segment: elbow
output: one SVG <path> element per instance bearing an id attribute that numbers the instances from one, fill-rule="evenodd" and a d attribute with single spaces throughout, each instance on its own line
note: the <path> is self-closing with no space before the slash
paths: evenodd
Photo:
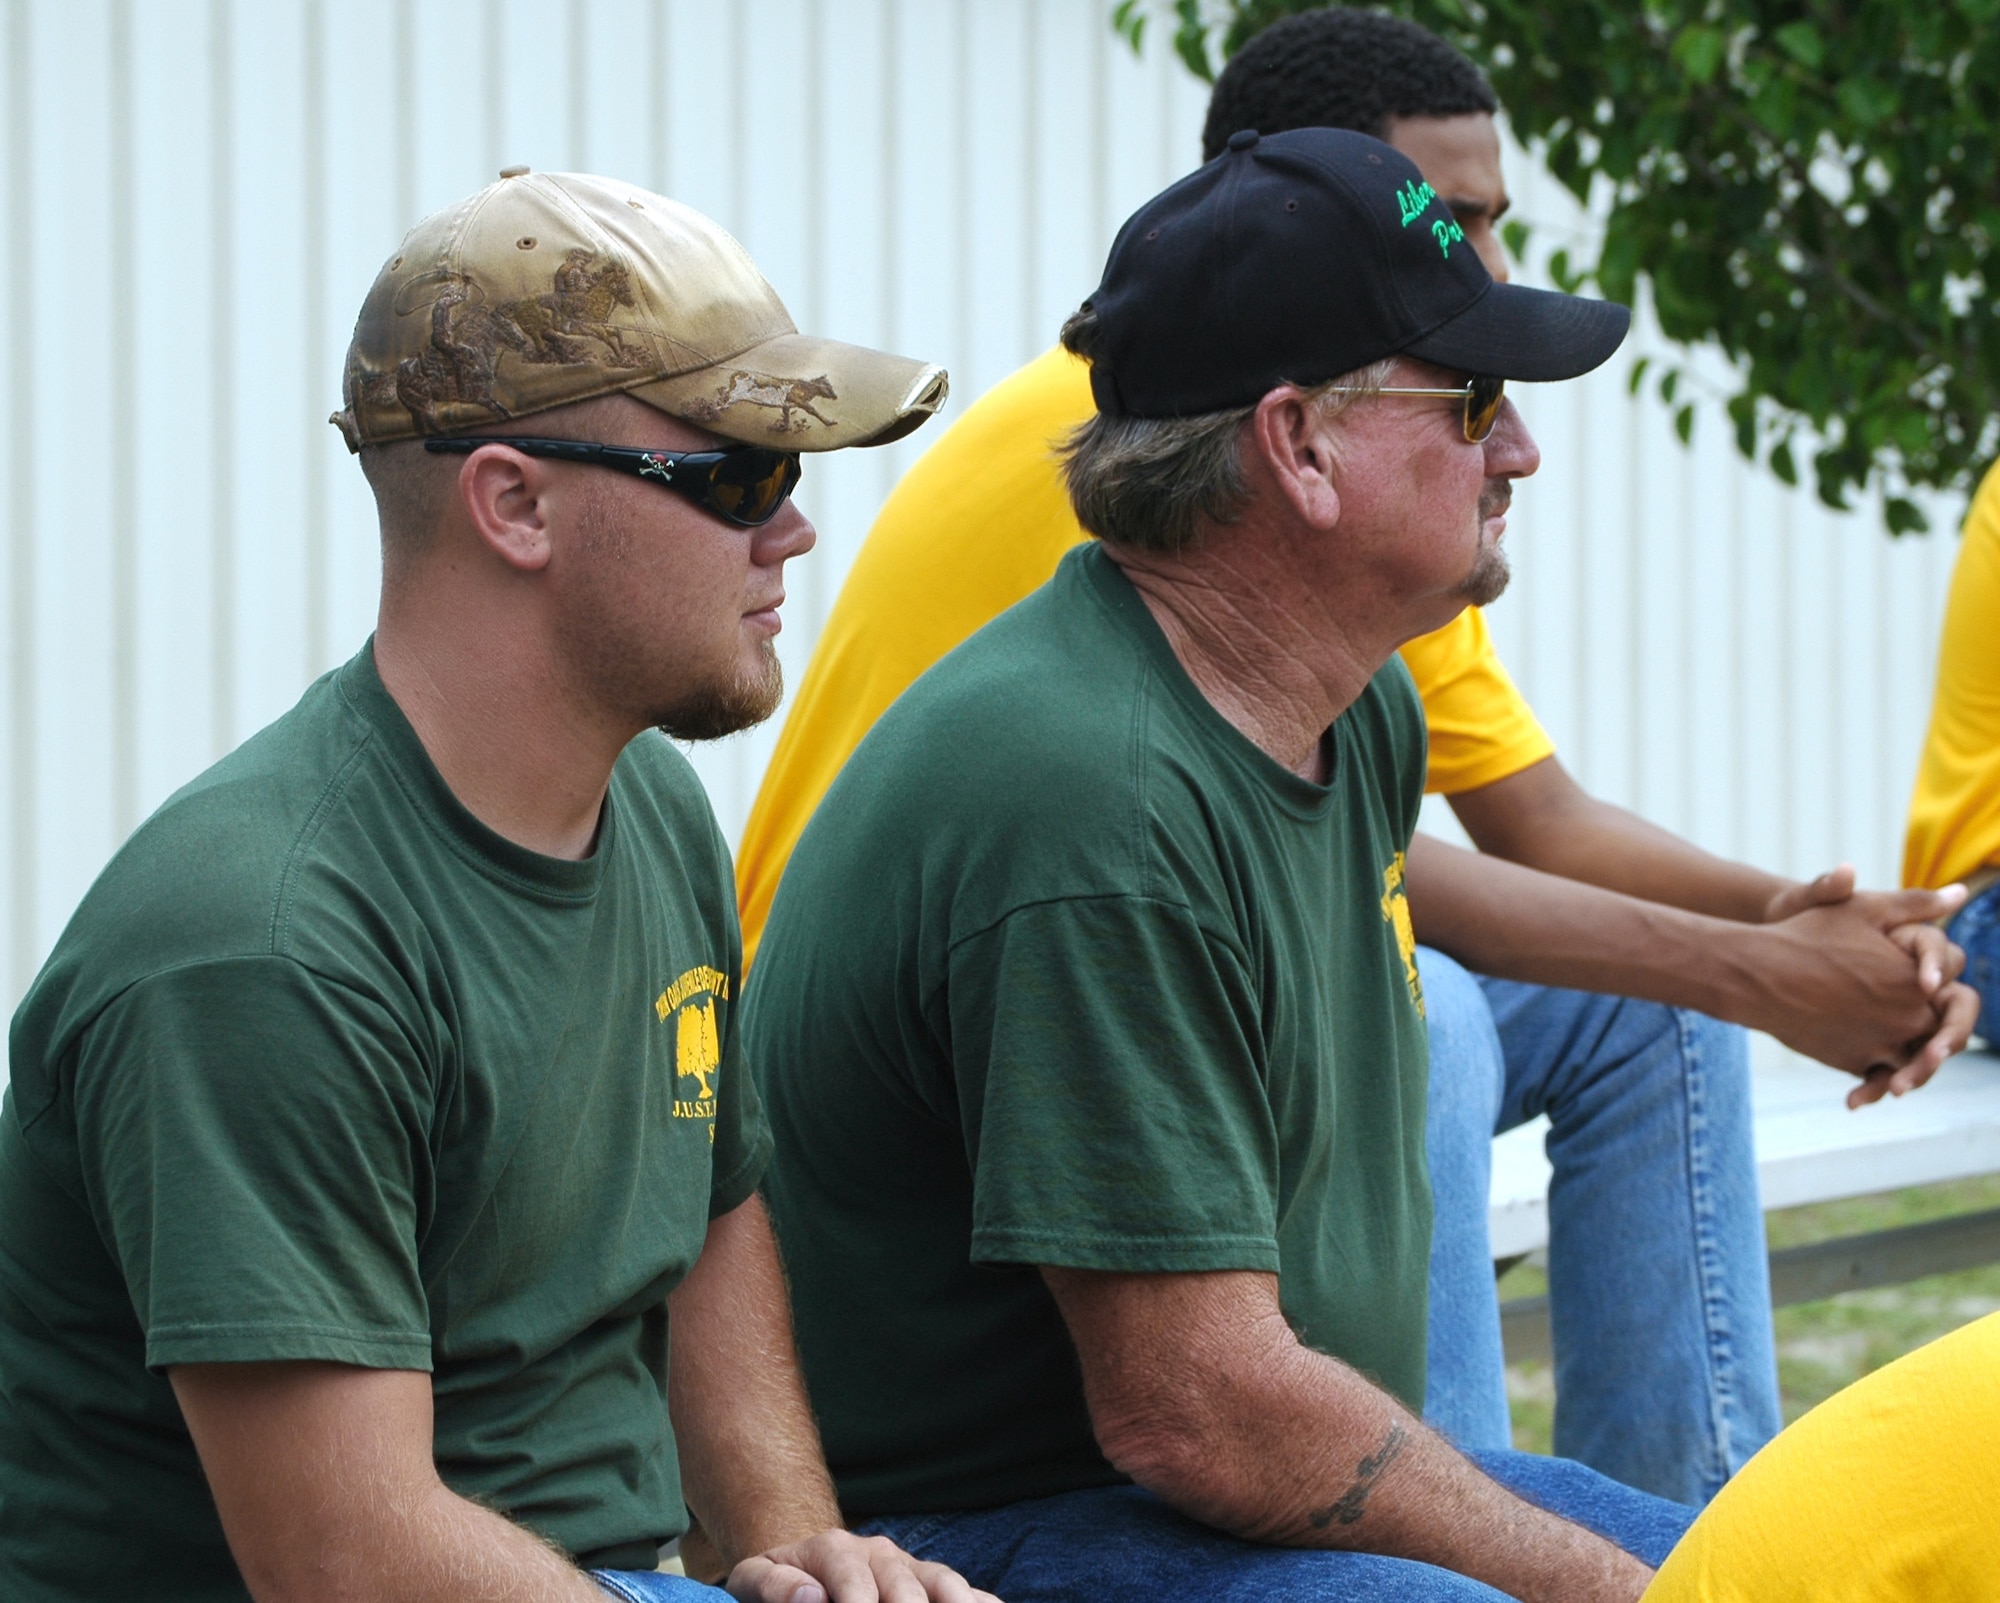
<path id="1" fill-rule="evenodd" d="M 1169 1418 L 1167 1411 L 1139 1406 L 1111 1411 L 1093 1422 L 1100 1449 L 1112 1466 L 1141 1486 L 1167 1497 L 1171 1489 L 1199 1480 L 1206 1454 L 1197 1428 L 1192 1428 L 1185 1415 Z"/>
<path id="2" fill-rule="evenodd" d="M 1244 1457 L 1219 1414 L 1205 1410 L 1139 1405 L 1107 1412 L 1093 1421 L 1100 1450 L 1115 1469 L 1183 1514 L 1231 1534 L 1255 1540 L 1262 1535 L 1271 1511 L 1259 1507 L 1253 1477 L 1242 1472 Z"/>

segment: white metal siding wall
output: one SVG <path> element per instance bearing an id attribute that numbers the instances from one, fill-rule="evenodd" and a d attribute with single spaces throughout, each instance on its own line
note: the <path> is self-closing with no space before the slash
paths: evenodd
<path id="1" fill-rule="evenodd" d="M 404 227 L 516 162 L 626 174 L 708 211 L 743 239 L 804 327 L 945 361 L 958 407 L 1040 349 L 1091 285 L 1118 220 L 1195 159 L 1204 92 L 1156 43 L 1141 63 L 1109 34 L 1103 0 L 7 0 L 4 45 L 5 459 L 4 659 L 0 972 L 10 1010 L 90 880 L 133 825 L 180 783 L 287 707 L 310 678 L 351 654 L 370 627 L 377 570 L 371 508 L 360 476 L 327 423 L 354 308 Z M 1949 539 L 1889 543 L 1865 518 L 1834 519 L 1738 465 L 1713 415 L 1682 452 L 1657 404 L 1625 399 L 1625 357 L 1596 379 L 1523 397 L 1550 464 L 1516 499 L 1516 589 L 1492 614 L 1503 653 L 1585 783 L 1719 849 L 1801 873 L 1849 854 L 1875 883 L 1893 877 L 1903 803 L 1925 712 Z M 924 443 L 812 462 L 802 498 L 822 541 L 793 575 L 783 655 L 794 679 L 879 500 Z M 727 831 L 739 830 L 776 726 L 695 753 Z M 1524 215 L 1574 230 L 1576 210 L 1517 153 L 1511 171 Z"/>

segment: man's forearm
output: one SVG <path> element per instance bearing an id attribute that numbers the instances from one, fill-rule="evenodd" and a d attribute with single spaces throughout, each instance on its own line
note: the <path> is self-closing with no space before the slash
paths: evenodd
<path id="1" fill-rule="evenodd" d="M 455 1494 L 440 1481 L 432 1456 L 433 1414 L 428 1374 L 295 1362 L 176 1366 L 168 1374 L 195 1444 L 233 1556 L 256 1603 L 320 1603 L 329 1598 L 370 1598 L 392 1603 L 462 1603 L 471 1597 L 504 1603 L 603 1603 L 603 1593 L 562 1554 L 522 1526 Z"/>
<path id="2" fill-rule="evenodd" d="M 1050 1268 L 1043 1270 L 1077 1342 L 1092 1419 L 1100 1445 L 1113 1465 L 1187 1515 L 1250 1540 L 1281 1545 L 1346 1549 L 1414 1559 L 1474 1577 L 1522 1600 L 1629 1600 L 1639 1596 L 1649 1573 L 1645 1566 L 1593 1533 L 1527 1503 L 1494 1482 L 1394 1399 L 1343 1364 L 1301 1346 L 1278 1308 L 1275 1277 L 1254 1274 L 1112 1275 Z"/>
<path id="3" fill-rule="evenodd" d="M 1863 1076 L 1878 1066 L 1910 1067 L 1917 1083 L 1959 1045 L 1968 1026 L 1939 1015 L 1920 966 L 1892 932 L 1907 921 L 1906 901 L 1931 898 L 1925 892 L 1808 908 L 1775 924 L 1747 924 L 1707 917 L 1552 876 L 1419 835 L 1410 846 L 1406 885 L 1416 937 L 1484 974 L 1685 1006 L 1769 1033 L 1821 1063 Z"/>
<path id="4" fill-rule="evenodd" d="M 1795 882 L 1712 854 L 1618 806 L 1597 799 L 1581 788 L 1553 756 L 1503 780 L 1447 798 L 1468 835 L 1482 852 L 1556 876 L 1716 918 L 1752 923 L 1765 921 L 1774 898 Z"/>
<path id="5" fill-rule="evenodd" d="M 800 1375 L 779 1257 L 762 1204 L 755 1196 L 713 1223 L 699 1261 L 668 1302 L 671 1343 L 669 1399 L 688 1504 L 727 1567 L 748 1556 L 840 1526 L 841 1519 Z"/>
<path id="6" fill-rule="evenodd" d="M 1737 1022 L 1755 1003 L 1745 980 L 1745 930 L 1729 921 L 1633 897 L 1456 847 L 1419 833 L 1409 848 L 1406 888 L 1417 939 L 1492 977 L 1635 997 L 1694 1009 Z"/>
<path id="7" fill-rule="evenodd" d="M 464 1499 L 439 1483 L 405 1509 L 400 1518 L 386 1518 L 349 1551 L 356 1558 L 368 1553 L 372 1577 L 353 1588 L 353 1595 L 382 1599 L 386 1603 L 462 1603 L 472 1597 L 498 1603 L 605 1603 L 606 1594 L 560 1551 L 503 1516 Z M 320 1603 L 323 1598 L 349 1595 L 346 1591 L 325 1586 L 322 1574 L 307 1589 L 268 1593 L 250 1585 L 258 1603 Z"/>

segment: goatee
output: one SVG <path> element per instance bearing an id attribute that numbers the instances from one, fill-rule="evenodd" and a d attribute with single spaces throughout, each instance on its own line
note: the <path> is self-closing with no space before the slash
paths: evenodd
<path id="1" fill-rule="evenodd" d="M 724 683 L 703 685 L 692 690 L 674 705 L 656 712 L 653 722 L 664 733 L 678 741 L 710 741 L 753 727 L 771 716 L 783 698 L 783 673 L 773 645 L 766 640 L 762 643 L 760 668 Z"/>
<path id="2" fill-rule="evenodd" d="M 1509 583 L 1511 575 L 1510 565 L 1503 549 L 1497 543 L 1483 546 L 1471 569 L 1458 586 L 1458 593 L 1471 605 L 1484 607 L 1494 602 L 1503 594 Z"/>

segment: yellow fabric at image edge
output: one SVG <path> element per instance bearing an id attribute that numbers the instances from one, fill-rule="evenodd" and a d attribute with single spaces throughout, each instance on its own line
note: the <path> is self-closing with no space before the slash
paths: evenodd
<path id="1" fill-rule="evenodd" d="M 1849 1386 L 1796 1422 L 1754 1457 L 1705 1510 L 1665 1563 L 1641 1603 L 1905 1603 L 1968 1603 L 2000 1596 L 2000 1315 L 1991 1315 L 1934 1342 Z"/>
<path id="2" fill-rule="evenodd" d="M 814 809 L 862 738 L 899 694 L 944 654 L 1048 580 L 1065 552 L 1087 536 L 1075 520 L 1054 457 L 1055 448 L 1094 411 L 1087 365 L 1058 348 L 1046 353 L 987 392 L 916 463 L 887 500 L 840 592 L 791 707 L 736 855 L 746 969 L 753 958 L 784 866 Z M 1431 745 L 1426 789 L 1449 794 L 1491 784 L 1551 755 L 1555 747 L 1497 659 L 1482 613 L 1470 607 L 1449 625 L 1401 648 L 1423 700 Z"/>
<path id="3" fill-rule="evenodd" d="M 1936 887 L 1960 880 L 1982 868 L 2000 864 L 2000 651 L 1994 647 L 2000 636 L 2000 464 L 1983 479 L 1968 513 L 1950 588 L 1942 633 L 1933 712 L 1910 808 L 1903 869 L 1905 886 Z"/>

